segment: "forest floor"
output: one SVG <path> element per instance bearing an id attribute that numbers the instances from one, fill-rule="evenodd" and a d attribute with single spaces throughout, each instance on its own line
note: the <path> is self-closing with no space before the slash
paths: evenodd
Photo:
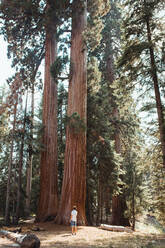
<path id="1" fill-rule="evenodd" d="M 165 248 L 165 234 L 153 233 L 148 233 L 148 231 L 140 230 L 131 233 L 123 232 L 115 232 L 103 230 L 97 227 L 85 226 L 79 226 L 78 229 L 77 235 L 71 235 L 71 230 L 69 226 L 56 225 L 52 222 L 48 222 L 44 223 L 38 223 L 37 225 L 40 229 L 40 231 L 29 231 L 34 225 L 36 228 L 36 224 L 28 223 L 21 224 L 22 228 L 22 232 L 31 232 L 35 234 L 39 238 L 41 242 L 41 248 Z M 19 247 L 15 245 L 12 241 L 10 241 L 6 238 L 0 237 L 0 248 Z"/>

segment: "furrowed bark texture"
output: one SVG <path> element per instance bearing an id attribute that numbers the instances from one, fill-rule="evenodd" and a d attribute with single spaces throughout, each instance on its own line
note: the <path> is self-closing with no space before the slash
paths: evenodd
<path id="1" fill-rule="evenodd" d="M 61 199 L 59 211 L 57 217 L 55 221 L 60 224 L 69 224 L 70 218 L 70 213 L 73 205 L 76 205 L 78 209 L 78 223 L 82 225 L 86 224 L 85 210 L 86 188 L 86 132 L 83 130 L 79 130 L 77 134 L 68 124 L 66 134 L 66 146 L 65 153 L 64 170 L 64 174 Z M 86 12 L 86 1 L 83 2 L 84 8 L 80 7 L 79 1 L 75 0 L 73 2 L 72 34 L 71 41 L 71 72 L 69 84 L 68 99 L 68 108 L 67 115 L 70 116 L 74 113 L 77 112 L 81 119 L 86 125 L 86 115 L 87 89 L 87 74 L 86 76 L 87 66 L 86 49 L 83 40 L 83 32 L 86 26 L 87 19 Z"/>
<path id="2" fill-rule="evenodd" d="M 50 66 L 55 60 L 57 56 L 56 51 L 56 45 L 55 36 L 48 31 L 47 30 L 45 50 L 46 51 L 45 58 L 45 77 L 44 88 L 43 111 L 43 118 L 44 132 L 43 137 L 44 151 L 42 151 L 41 156 L 40 182 L 40 195 L 38 211 L 37 216 L 37 221 L 45 221 L 49 218 L 56 216 L 57 212 L 58 203 L 57 184 L 57 86 L 50 74 Z"/>

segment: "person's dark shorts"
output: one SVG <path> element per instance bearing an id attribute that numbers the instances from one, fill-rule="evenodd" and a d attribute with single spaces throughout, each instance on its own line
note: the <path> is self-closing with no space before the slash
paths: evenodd
<path id="1" fill-rule="evenodd" d="M 71 227 L 76 226 L 77 226 L 77 222 L 75 221 L 71 221 Z"/>

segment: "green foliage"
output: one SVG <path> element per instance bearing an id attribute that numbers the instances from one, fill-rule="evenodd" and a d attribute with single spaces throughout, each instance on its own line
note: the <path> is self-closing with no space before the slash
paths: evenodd
<path id="1" fill-rule="evenodd" d="M 128 65 L 128 70 L 129 68 L 129 64 L 131 63 L 135 63 L 137 61 L 138 63 L 138 59 L 137 59 L 141 54 L 143 51 L 149 48 L 149 43 L 147 42 L 142 42 L 138 43 L 140 42 L 135 40 L 133 42 L 132 40 L 128 46 L 128 44 L 127 42 L 127 46 L 126 46 L 123 54 L 118 61 L 118 65 L 119 67 L 124 65 Z"/>
<path id="2" fill-rule="evenodd" d="M 61 192 L 63 175 L 64 163 L 65 146 L 66 134 L 66 122 L 65 122 L 67 114 L 67 100 L 68 94 L 63 84 L 61 82 L 58 86 L 58 185 L 59 193 Z"/>
<path id="3" fill-rule="evenodd" d="M 66 66 L 67 61 L 68 63 L 68 58 L 67 56 L 63 57 L 58 56 L 54 62 L 51 66 L 50 71 L 52 76 L 56 83 L 58 82 L 58 76 L 60 76 L 61 75 L 63 71 Z"/>
<path id="4" fill-rule="evenodd" d="M 165 211 L 164 197 L 165 189 L 165 180 L 164 169 L 161 163 L 161 147 L 156 144 L 153 144 L 150 148 L 146 149 L 147 155 L 148 153 L 145 163 L 144 162 L 145 168 L 145 173 L 146 179 L 147 179 L 145 184 L 146 188 L 144 192 L 145 196 L 145 207 L 146 205 L 148 211 L 151 215 L 155 216 L 158 221 L 164 226 L 165 224 L 165 217 L 164 219 Z"/>
<path id="5" fill-rule="evenodd" d="M 158 74 L 160 86 L 161 86 L 161 76 L 163 72 L 161 64 L 161 51 L 163 42 L 162 35 L 162 26 L 161 17 L 159 20 L 157 17 L 157 12 L 161 7 L 163 3 L 162 1 L 151 1 L 124 1 L 122 6 L 123 10 L 122 31 L 122 41 L 123 45 L 122 50 L 122 54 L 118 60 L 118 66 L 121 68 L 122 67 L 123 74 L 127 81 L 127 87 L 133 87 L 137 86 L 136 89 L 138 88 L 146 92 L 154 90 L 152 85 L 151 87 L 152 77 L 151 61 L 150 54 L 150 48 L 152 48 L 155 53 L 155 68 Z M 149 23 L 152 40 L 150 41 L 147 35 L 147 22 Z"/>
<path id="6" fill-rule="evenodd" d="M 67 116 L 66 119 L 66 124 L 72 129 L 75 134 L 78 134 L 80 132 L 85 132 L 86 128 L 86 126 L 84 120 L 82 120 L 77 112 L 74 112 L 71 116 Z"/>
<path id="7" fill-rule="evenodd" d="M 87 175 L 87 182 L 89 199 L 87 207 L 88 211 L 87 212 L 90 223 L 101 222 L 101 216 L 97 213 L 103 209 L 106 211 L 106 216 L 102 217 L 105 218 L 108 214 L 109 216 L 110 208 L 109 202 L 111 201 L 113 193 L 118 195 L 121 191 L 121 188 L 118 186 L 122 184 L 121 180 L 121 176 L 124 173 L 121 167 L 122 160 L 120 156 L 115 153 L 114 143 L 111 138 L 113 134 L 113 128 L 110 122 L 110 116 L 112 111 L 112 107 L 109 103 L 108 90 L 102 82 L 103 74 L 99 70 L 99 60 L 95 57 L 90 56 L 88 63 L 88 86 L 87 109 Z M 107 191 L 107 186 L 109 190 L 109 195 L 106 195 Z M 102 195 L 102 199 L 100 203 L 100 193 Z"/>
<path id="8" fill-rule="evenodd" d="M 101 17 L 107 14 L 109 10 L 110 6 L 109 4 L 109 0 L 103 1 L 104 0 L 95 1 L 89 0 L 91 1 L 87 1 L 87 7 L 89 15 L 88 16 L 88 22 L 86 31 L 84 33 L 84 39 L 87 45 L 89 50 L 93 51 L 96 49 L 100 42 L 101 38 L 101 32 L 103 28 L 103 25 Z"/>

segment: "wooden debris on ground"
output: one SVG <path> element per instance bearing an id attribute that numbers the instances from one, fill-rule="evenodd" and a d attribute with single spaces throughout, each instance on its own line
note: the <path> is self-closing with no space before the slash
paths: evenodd
<path id="1" fill-rule="evenodd" d="M 99 228 L 105 230 L 119 232 L 131 232 L 129 233 L 134 232 L 128 227 L 121 226 L 109 225 L 105 224 L 101 224 Z"/>
<path id="2" fill-rule="evenodd" d="M 26 234 L 21 234 L 15 233 L 8 231 L 4 230 L 0 230 L 0 236 L 4 237 L 4 236 L 16 243 L 20 245 L 21 248 L 39 248 L 40 246 L 40 241 L 36 235 L 30 233 Z"/>
<path id="3" fill-rule="evenodd" d="M 34 231 L 45 231 L 45 229 L 37 225 L 24 225 L 26 226 L 14 227 L 2 227 L 2 229 L 8 231 L 16 233 L 22 233 Z"/>

